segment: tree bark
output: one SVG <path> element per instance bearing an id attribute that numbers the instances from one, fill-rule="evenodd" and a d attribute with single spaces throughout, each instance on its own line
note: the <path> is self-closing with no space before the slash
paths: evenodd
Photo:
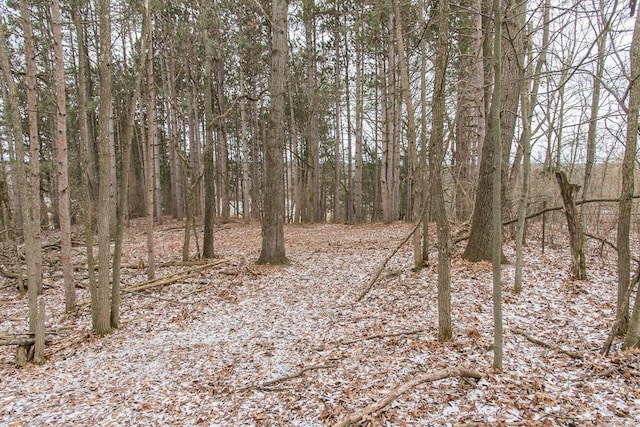
<path id="1" fill-rule="evenodd" d="M 556 176 L 560 189 L 563 200 L 565 213 L 569 232 L 569 240 L 572 257 L 571 267 L 573 277 L 577 280 L 586 280 L 586 264 L 584 250 L 584 236 L 581 222 L 575 204 L 575 198 L 578 188 L 576 184 L 569 184 L 565 171 L 557 171 Z"/>
<path id="2" fill-rule="evenodd" d="M 264 211 L 262 222 L 262 248 L 260 256 L 257 262 L 261 264 L 283 264 L 288 263 L 285 253 L 284 230 L 284 172 L 283 157 L 285 133 L 284 128 L 284 117 L 285 85 L 287 65 L 287 20 L 288 0 L 273 0 L 271 14 L 271 43 L 270 76 L 269 88 L 271 96 L 271 104 L 268 121 L 268 137 L 265 149 L 265 187 L 263 203 Z"/>
<path id="3" fill-rule="evenodd" d="M 531 58 L 527 68 L 521 96 L 522 126 L 521 142 L 523 155 L 522 188 L 517 214 L 516 235 L 516 259 L 514 283 L 514 289 L 517 293 L 522 291 L 523 247 L 526 223 L 526 211 L 530 184 L 531 142 L 533 112 L 537 104 L 537 97 L 541 79 L 542 68 L 546 61 L 546 54 L 549 41 L 549 30 L 550 0 L 545 0 L 543 16 L 543 30 L 541 51 L 532 74 L 531 65 Z M 529 46 L 529 56 L 532 57 L 531 46 Z M 529 92 L 531 81 L 534 85 Z M 531 38 L 527 41 L 531 45 Z"/>
<path id="4" fill-rule="evenodd" d="M 460 56 L 458 62 L 458 91 L 457 108 L 455 121 L 456 133 L 452 169 L 455 187 L 454 200 L 454 209 L 455 217 L 460 221 L 468 221 L 472 214 L 477 167 L 478 150 L 482 143 L 486 129 L 485 124 L 485 112 L 483 99 L 484 93 L 484 66 L 482 58 L 482 25 L 481 0 L 465 0 L 459 12 L 460 22 L 458 33 L 458 44 L 460 51 Z"/>
<path id="5" fill-rule="evenodd" d="M 134 82 L 131 88 L 127 108 L 127 115 L 123 138 L 121 142 L 122 157 L 121 164 L 121 174 L 119 182 L 115 239 L 113 258 L 113 277 L 111 301 L 111 325 L 114 329 L 119 327 L 120 315 L 121 288 L 120 281 L 120 271 L 125 222 L 128 206 L 128 192 L 131 162 L 131 156 L 135 114 L 139 98 L 143 71 L 145 66 L 147 54 L 146 49 L 149 38 L 149 14 L 145 12 L 143 17 L 142 30 L 138 54 L 138 63 L 134 65 Z"/>
<path id="6" fill-rule="evenodd" d="M 503 83 L 501 62 L 502 54 L 502 0 L 493 0 L 494 30 L 495 34 L 493 55 L 494 77 L 494 90 L 490 116 L 491 118 L 492 140 L 484 144 L 493 146 L 493 166 L 491 187 L 492 191 L 492 201 L 491 205 L 492 217 L 492 235 L 491 244 L 492 266 L 492 275 L 493 279 L 492 288 L 494 331 L 494 357 L 492 367 L 497 370 L 502 370 L 503 354 L 502 294 L 501 271 L 501 265 L 503 256 L 502 251 L 501 195 L 502 169 L 502 126 L 501 122 L 502 100 L 501 92 Z"/>
<path id="7" fill-rule="evenodd" d="M 63 270 L 65 293 L 65 311 L 70 312 L 75 309 L 76 299 L 75 285 L 73 275 L 73 267 L 71 257 L 71 230 L 70 207 L 70 194 L 68 168 L 68 155 L 66 117 L 67 116 L 66 103 L 65 76 L 60 15 L 60 0 L 54 0 L 51 4 L 51 14 L 55 61 L 55 82 L 56 116 L 55 120 L 56 136 L 57 168 L 57 181 L 58 187 L 61 251 L 61 259 Z"/>
<path id="8" fill-rule="evenodd" d="M 445 203 L 442 179 L 442 164 L 445 152 L 444 127 L 446 78 L 445 78 L 448 59 L 448 22 L 449 0 L 439 1 L 438 14 L 438 34 L 435 64 L 435 76 L 433 98 L 433 121 L 430 144 L 429 157 L 429 164 L 431 187 L 431 200 L 437 226 L 438 268 L 438 341 L 443 342 L 451 341 L 453 336 L 452 332 L 450 284 L 451 280 L 451 251 L 450 232 Z"/>
<path id="9" fill-rule="evenodd" d="M 214 150 L 214 145 L 213 128 L 215 123 L 213 105 L 213 82 L 212 78 L 213 72 L 214 47 L 206 29 L 213 18 L 212 4 L 206 3 L 204 14 L 204 26 L 203 30 L 205 56 L 204 61 L 204 74 L 203 78 L 204 84 L 204 104 L 206 125 L 205 130 L 205 142 L 203 156 L 204 200 L 204 219 L 203 258 L 213 258 L 215 254 L 214 247 L 215 209 L 216 204 L 215 185 Z"/>
<path id="10" fill-rule="evenodd" d="M 29 219 L 23 222 L 28 229 L 24 229 L 25 241 L 25 253 L 27 264 L 27 272 L 29 279 L 28 293 L 29 307 L 29 323 L 30 331 L 34 331 L 37 320 L 37 298 L 43 292 L 42 275 L 40 189 L 40 145 L 38 125 L 38 97 L 36 56 L 34 44 L 34 37 L 31 19 L 30 6 L 28 0 L 20 0 L 20 7 L 23 18 L 26 67 L 27 99 L 29 148 L 28 188 L 21 206 L 26 207 L 26 215 Z M 23 156 L 18 156 L 18 162 L 22 162 Z"/>
<path id="11" fill-rule="evenodd" d="M 419 176 L 416 135 L 415 112 L 412 97 L 411 97 L 407 54 L 405 50 L 402 20 L 398 0 L 394 2 L 394 11 L 396 18 L 396 40 L 399 58 L 399 64 L 403 97 L 405 104 L 407 120 L 407 144 L 408 148 L 407 179 L 407 219 L 414 222 L 423 220 L 419 217 L 421 210 L 419 193 L 423 190 L 420 181 L 417 177 Z M 416 232 L 413 237 L 414 270 L 419 271 L 423 266 L 423 261 L 421 245 L 421 232 Z M 444 59 L 446 67 L 446 47 L 445 45 Z M 437 121 L 434 118 L 434 127 Z M 434 94 L 434 102 L 436 102 L 435 96 Z M 439 113 L 434 110 L 434 114 Z M 437 55 L 442 52 L 438 51 Z"/>
<path id="12" fill-rule="evenodd" d="M 636 300 L 631 320 L 628 320 L 629 312 L 629 302 L 628 291 L 630 284 L 630 245 L 631 217 L 634 187 L 634 171 L 637 153 L 638 121 L 640 106 L 640 12 L 636 16 L 632 39 L 630 56 L 631 66 L 631 77 L 629 85 L 629 103 L 627 113 L 627 127 L 625 151 L 622 166 L 622 180 L 620 197 L 617 239 L 618 253 L 617 269 L 618 273 L 617 318 L 618 326 L 617 334 L 626 334 L 625 347 L 638 346 L 640 339 L 640 303 Z"/>
<path id="13" fill-rule="evenodd" d="M 146 210 L 147 258 L 147 276 L 149 281 L 155 279 L 155 257 L 154 238 L 153 234 L 155 207 L 158 200 L 156 193 L 156 176 L 159 172 L 156 168 L 156 128 L 157 124 L 155 83 L 154 79 L 153 44 L 149 43 L 146 53 L 147 57 L 146 65 L 147 115 L 146 157 L 145 162 L 146 202 Z M 145 9 L 146 19 L 150 19 L 150 8 L 149 1 L 145 0 Z M 152 39 L 152 33 L 151 25 L 149 25 L 147 34 L 148 40 Z M 160 216 L 155 216 L 158 221 Z"/>
<path id="14" fill-rule="evenodd" d="M 97 226 L 98 230 L 98 245 L 99 249 L 98 260 L 97 306 L 96 321 L 94 325 L 95 332 L 99 337 L 111 333 L 110 315 L 111 299 L 110 266 L 110 217 L 107 213 L 111 210 L 111 145 L 112 80 L 111 29 L 111 5 L 110 0 L 99 0 L 98 3 L 100 55 L 99 59 L 100 99 L 98 123 L 99 173 L 98 206 Z"/>
<path id="15" fill-rule="evenodd" d="M 97 321 L 97 284 L 95 274 L 93 245 L 94 247 L 94 230 L 93 226 L 94 210 L 92 201 L 91 178 L 89 154 L 93 151 L 90 147 L 90 137 L 87 100 L 89 91 L 87 50 L 85 42 L 82 8 L 78 6 L 71 9 L 78 41 L 78 81 L 77 85 L 78 97 L 78 117 L 80 156 L 81 205 L 83 213 L 83 217 L 90 296 L 91 300 L 92 324 L 95 325 Z"/>

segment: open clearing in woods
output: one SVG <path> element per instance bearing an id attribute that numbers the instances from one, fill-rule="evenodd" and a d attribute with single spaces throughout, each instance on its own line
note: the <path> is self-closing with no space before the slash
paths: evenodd
<path id="1" fill-rule="evenodd" d="M 598 355 L 611 327 L 616 288 L 615 253 L 594 244 L 589 248 L 589 280 L 580 283 L 569 279 L 569 251 L 565 246 L 541 252 L 538 241 L 527 247 L 523 294 L 512 293 L 513 265 L 504 267 L 505 371 L 499 375 L 490 371 L 492 336 L 491 266 L 487 263 L 471 264 L 454 257 L 452 271 L 453 343 L 437 343 L 437 318 L 435 250 L 428 267 L 418 274 L 411 271 L 412 255 L 408 244 L 393 258 L 368 296 L 361 303 L 353 303 L 385 256 L 412 230 L 409 223 L 358 226 L 328 225 L 284 227 L 290 267 L 254 266 L 260 247 L 259 225 L 225 224 L 216 234 L 217 255 L 228 261 L 186 277 L 176 283 L 124 295 L 121 328 L 103 339 L 90 336 L 90 313 L 86 307 L 78 317 L 64 317 L 61 277 L 46 275 L 47 323 L 53 342 L 46 365 L 15 369 L 13 347 L 0 347 L 0 425 L 331 425 L 379 400 L 393 390 L 423 374 L 460 366 L 480 372 L 483 379 L 452 377 L 416 385 L 381 410 L 363 418 L 370 425 L 636 425 L 640 423 L 640 352 L 622 354 L 617 340 L 608 358 Z M 27 303 L 4 278 L 0 290 L 0 334 L 26 332 Z M 146 280 L 145 273 L 132 267 L 146 257 L 144 227 L 130 228 L 123 258 L 125 285 Z M 156 233 L 157 263 L 180 259 L 183 233 L 176 222 L 159 228 Z M 187 268 L 167 265 L 157 271 L 158 278 Z M 45 252 L 45 261 L 55 262 L 57 253 Z M 80 266 L 83 248 L 74 248 Z M 513 260 L 513 249 L 507 244 L 504 251 Z M 79 289 L 80 300 L 88 298 L 85 290 Z M 86 270 L 77 272 L 77 278 L 86 277 Z M 557 347 L 550 349 L 533 340 Z"/>

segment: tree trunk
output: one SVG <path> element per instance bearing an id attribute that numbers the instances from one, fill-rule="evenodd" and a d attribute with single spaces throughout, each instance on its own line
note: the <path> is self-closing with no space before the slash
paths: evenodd
<path id="1" fill-rule="evenodd" d="M 204 219 L 203 258 L 213 258 L 215 254 L 214 249 L 215 203 L 216 205 L 215 193 L 215 189 L 214 146 L 213 129 L 215 122 L 213 106 L 213 79 L 212 81 L 213 69 L 214 47 L 205 29 L 203 29 L 205 49 L 204 68 L 204 105 L 206 125 L 205 130 L 205 142 L 203 156 L 204 202 Z M 206 28 L 213 17 L 212 5 L 208 3 L 205 9 L 204 22 Z"/>
<path id="2" fill-rule="evenodd" d="M 452 341 L 451 301 L 450 290 L 451 276 L 450 272 L 451 262 L 451 253 L 450 232 L 445 203 L 442 179 L 442 164 L 444 156 L 444 117 L 446 109 L 445 100 L 445 80 L 448 50 L 448 15 L 449 7 L 448 0 L 439 1 L 438 14 L 438 34 L 435 64 L 435 76 L 433 98 L 433 121 L 430 144 L 429 159 L 432 204 L 436 220 L 438 240 L 437 244 L 438 250 L 438 341 L 443 342 Z"/>
<path id="3" fill-rule="evenodd" d="M 89 91 L 88 87 L 87 50 L 84 39 L 84 27 L 81 7 L 72 8 L 72 14 L 78 40 L 78 81 L 77 85 L 78 99 L 78 117 L 80 156 L 81 208 L 82 206 L 89 285 L 89 289 L 91 300 L 92 322 L 94 326 L 97 322 L 97 286 L 95 274 L 93 249 L 94 243 L 94 233 L 93 224 L 94 212 L 92 200 L 91 177 L 89 163 L 90 143 L 87 100 Z"/>
<path id="4" fill-rule="evenodd" d="M 461 221 L 468 221 L 472 212 L 476 179 L 478 150 L 485 135 L 484 82 L 484 67 L 482 57 L 482 25 L 481 0 L 465 0 L 459 12 L 461 21 L 458 34 L 458 43 L 460 50 L 460 58 L 458 62 L 458 91 L 457 108 L 455 121 L 456 135 L 452 169 L 455 187 L 453 208 L 457 219 Z"/>
<path id="5" fill-rule="evenodd" d="M 514 8 L 511 0 L 503 8 L 509 12 L 500 29 L 500 42 L 508 47 L 500 57 L 501 63 L 500 72 L 504 74 L 503 83 L 499 91 L 494 90 L 492 98 L 492 108 L 494 103 L 499 102 L 502 107 L 495 112 L 498 116 L 497 120 L 490 116 L 489 124 L 483 145 L 476 196 L 472 220 L 470 237 L 466 248 L 463 254 L 463 258 L 473 262 L 485 260 L 492 260 L 493 244 L 493 216 L 494 212 L 492 208 L 493 192 L 492 180 L 495 161 L 496 150 L 492 142 L 496 136 L 500 140 L 501 180 L 501 196 L 503 201 L 506 197 L 506 172 L 516 124 L 520 87 L 522 83 L 522 22 L 525 13 L 517 13 L 524 5 Z M 498 41 L 497 37 L 494 41 L 494 48 Z M 507 204 L 501 203 L 501 209 Z M 502 255 L 503 263 L 507 259 Z M 496 128 L 499 123 L 500 130 Z M 497 136 L 494 132 L 500 132 Z M 504 214 L 498 211 L 498 215 Z"/>
<path id="6" fill-rule="evenodd" d="M 271 18 L 271 43 L 270 76 L 269 88 L 271 96 L 271 104 L 268 121 L 269 136 L 265 148 L 265 187 L 263 204 L 264 208 L 264 214 L 262 222 L 262 248 L 260 256 L 257 262 L 261 264 L 281 264 L 288 263 L 285 253 L 284 234 L 284 173 L 283 156 L 285 132 L 284 123 L 285 82 L 286 78 L 288 48 L 287 43 L 287 14 L 288 4 L 287 0 L 273 0 Z"/>
<path id="7" fill-rule="evenodd" d="M 625 152 L 622 164 L 622 175 L 617 236 L 618 255 L 617 268 L 618 275 L 617 320 L 618 329 L 615 334 L 627 334 L 625 346 L 630 346 L 635 339 L 636 342 L 632 345 L 637 345 L 637 338 L 640 334 L 640 325 L 637 324 L 639 315 L 637 302 L 635 305 L 633 315 L 633 325 L 628 333 L 629 300 L 628 291 L 630 284 L 630 246 L 631 218 L 634 189 L 634 171 L 636 158 L 638 130 L 638 120 L 640 105 L 640 12 L 636 16 L 632 39 L 630 56 L 631 66 L 631 77 L 629 85 L 629 103 L 627 113 L 627 127 Z"/>
<path id="8" fill-rule="evenodd" d="M 497 370 L 502 370 L 503 348 L 502 301 L 501 266 L 502 258 L 501 186 L 502 178 L 502 128 L 501 123 L 502 99 L 501 95 L 502 85 L 502 69 L 501 65 L 502 51 L 502 0 L 493 0 L 494 28 L 495 35 L 493 56 L 494 76 L 494 90 L 490 116 L 491 118 L 492 139 L 485 144 L 493 146 L 493 166 L 491 187 L 492 191 L 491 209 L 492 237 L 491 244 L 493 287 L 492 293 L 493 303 L 494 333 L 494 357 L 492 367 Z"/>
<path id="9" fill-rule="evenodd" d="M 575 202 L 575 197 L 577 193 L 578 186 L 574 184 L 569 184 L 565 171 L 557 171 L 556 176 L 560 189 L 563 200 L 565 213 L 569 232 L 569 240 L 572 257 L 572 271 L 573 277 L 577 280 L 586 280 L 586 266 L 584 250 L 584 238 L 581 221 L 576 209 Z"/>
<path id="10" fill-rule="evenodd" d="M 54 0 L 51 4 L 51 15 L 54 44 L 55 66 L 55 83 L 56 115 L 55 121 L 56 135 L 57 169 L 61 248 L 61 260 L 63 271 L 65 294 L 65 311 L 70 312 L 75 309 L 76 299 L 75 285 L 73 275 L 73 268 L 71 256 L 71 230 L 70 207 L 70 194 L 68 168 L 67 132 L 66 123 L 66 99 L 65 76 L 60 15 L 60 0 Z"/>
<path id="11" fill-rule="evenodd" d="M 530 180 L 531 141 L 533 112 L 537 104 L 537 96 L 541 80 L 540 76 L 543 66 L 546 61 L 546 53 L 549 40 L 549 30 L 550 0 L 545 0 L 543 22 L 543 30 L 541 51 L 532 74 L 531 65 L 532 59 L 529 60 L 521 95 L 522 127 L 521 143 L 523 154 L 522 190 L 518 207 L 516 231 L 516 259 L 514 285 L 514 289 L 517 293 L 522 291 L 523 247 L 526 222 L 526 211 L 528 199 Z M 530 93 L 528 88 L 533 80 L 533 86 Z M 533 56 L 529 45 L 529 57 Z M 531 38 L 527 41 L 531 45 Z"/>
<path id="12" fill-rule="evenodd" d="M 334 31 L 333 36 L 335 60 L 334 65 L 334 99 L 335 103 L 334 120 L 334 183 L 333 223 L 338 223 L 342 222 L 340 205 L 341 171 L 342 132 L 341 125 L 341 87 L 340 83 L 341 79 L 340 67 L 341 65 L 340 56 L 340 46 L 341 40 L 340 35 L 339 12 L 335 10 L 336 20 L 334 24 Z"/>
<path id="13" fill-rule="evenodd" d="M 29 133 L 29 151 L 28 188 L 22 204 L 26 209 L 26 214 L 29 219 L 23 222 L 28 229 L 24 229 L 25 241 L 25 253 L 27 264 L 27 272 L 29 279 L 28 295 L 29 303 L 29 323 L 30 331 L 34 331 L 37 320 L 37 297 L 43 292 L 42 276 L 41 227 L 40 196 L 40 145 L 38 129 L 38 96 L 36 58 L 33 31 L 29 6 L 27 0 L 21 0 L 20 5 L 24 26 L 24 44 L 26 64 L 27 104 Z M 16 151 L 19 163 L 25 158 Z"/>
<path id="14" fill-rule="evenodd" d="M 244 74 L 241 67 L 239 71 L 240 87 L 240 91 L 243 96 L 240 101 L 240 118 L 241 132 L 240 136 L 241 142 L 241 156 L 242 180 L 241 184 L 242 190 L 242 213 L 244 221 L 249 223 L 250 217 L 250 181 L 249 170 L 250 156 L 248 142 L 246 102 L 246 97 L 243 97 L 246 92 Z"/>
<path id="15" fill-rule="evenodd" d="M 421 210 L 418 193 L 422 190 L 420 180 L 416 178 L 419 176 L 419 171 L 417 157 L 415 111 L 411 95 L 408 67 L 408 60 L 404 44 L 404 38 L 402 20 L 398 0 L 394 0 L 394 11 L 396 18 L 396 40 L 399 58 L 399 64 L 403 97 L 405 104 L 407 120 L 407 144 L 408 148 L 407 179 L 407 220 L 419 222 L 423 218 L 419 218 Z M 423 261 L 421 245 L 421 233 L 416 231 L 413 238 L 414 254 L 414 270 L 419 271 L 423 266 Z M 444 54 L 442 61 L 446 61 L 446 46 L 444 46 L 445 52 L 438 51 L 437 55 Z M 434 104 L 440 101 L 434 91 Z M 433 126 L 436 126 L 436 119 L 434 118 Z M 443 137 L 441 129 L 439 137 Z M 434 141 L 438 144 L 442 141 Z"/>
<path id="16" fill-rule="evenodd" d="M 22 207 L 21 214 L 26 250 L 25 255 L 27 259 L 28 268 L 34 268 L 34 261 L 30 258 L 36 254 L 31 249 L 36 246 L 36 240 L 30 206 L 28 195 L 30 190 L 26 174 L 26 167 L 23 160 L 25 156 L 22 120 L 18 103 L 19 97 L 14 78 L 11 72 L 6 44 L 3 40 L 0 44 L 0 65 L 6 86 L 6 107 L 10 115 L 10 123 L 15 154 L 15 168 L 11 168 L 17 187 L 18 198 Z M 38 282 L 36 280 L 39 275 L 28 272 L 28 284 L 29 290 L 35 290 L 37 299 Z M 35 324 L 35 314 L 30 304 L 29 310 L 30 330 Z M 6 27 L 4 19 L 0 19 L 0 30 L 6 34 Z"/>
<path id="17" fill-rule="evenodd" d="M 593 79 L 593 89 L 591 101 L 591 106 L 588 130 L 587 133 L 587 153 L 582 191 L 582 199 L 585 200 L 589 197 L 593 166 L 595 162 L 596 152 L 596 136 L 598 115 L 600 104 L 600 95 L 604 70 L 608 35 L 610 22 L 603 22 L 597 42 L 597 57 L 596 74 Z M 601 20 L 605 21 L 605 4 L 604 0 L 599 0 L 599 7 L 602 16 Z M 581 212 L 586 208 L 583 205 Z"/>
<path id="18" fill-rule="evenodd" d="M 146 50 L 149 39 L 149 14 L 145 12 L 143 17 L 142 30 L 138 55 L 138 63 L 134 65 L 134 82 L 129 94 L 127 109 L 127 114 L 123 138 L 121 142 L 122 157 L 121 162 L 121 173 L 118 191 L 117 213 L 113 259 L 113 274 L 111 304 L 111 325 L 114 329 L 119 327 L 121 294 L 120 277 L 120 271 L 124 233 L 126 215 L 128 210 L 128 192 L 131 163 L 131 156 L 135 114 L 140 94 L 142 75 L 145 66 L 147 54 Z"/>
<path id="19" fill-rule="evenodd" d="M 353 198 L 354 210 L 354 221 L 361 224 L 364 221 L 363 212 L 363 132 L 364 109 L 363 76 L 363 57 L 360 24 L 356 28 L 355 86 L 355 159 L 354 194 Z M 356 22 L 360 22 L 361 12 L 361 6 L 356 6 Z"/>
<path id="20" fill-rule="evenodd" d="M 159 172 L 156 168 L 156 128 L 157 124 L 156 115 L 156 96 L 154 74 L 152 32 L 151 25 L 149 25 L 147 37 L 150 42 L 147 49 L 146 73 L 147 105 L 147 128 L 145 169 L 146 195 L 146 217 L 147 222 L 146 226 L 147 240 L 147 279 L 152 281 L 155 277 L 155 254 L 153 230 L 154 222 L 155 207 L 158 200 L 156 192 L 156 176 Z M 145 13 L 150 21 L 150 10 L 149 1 L 145 0 Z M 156 215 L 158 221 L 160 216 Z"/>
<path id="21" fill-rule="evenodd" d="M 396 70 L 395 64 L 394 33 L 395 24 L 393 14 L 389 12 L 387 23 L 388 33 L 387 38 L 387 52 L 386 69 L 384 61 L 381 57 L 380 73 L 384 73 L 382 112 L 383 127 L 382 136 L 382 155 L 381 196 L 383 215 L 383 221 L 388 223 L 399 219 L 399 197 L 397 193 L 399 181 L 399 160 L 397 156 L 399 149 L 399 143 L 396 130 L 396 80 L 395 76 Z"/>
<path id="22" fill-rule="evenodd" d="M 100 90 L 99 97 L 100 101 L 98 122 L 99 176 L 97 225 L 98 231 L 98 279 L 96 321 L 93 328 L 98 336 L 103 336 L 111 332 L 110 315 L 110 300 L 111 296 L 110 275 L 110 216 L 104 213 L 110 212 L 111 194 L 111 144 L 112 80 L 111 31 L 111 22 L 110 18 L 111 8 L 110 0 L 98 0 L 100 54 L 99 65 Z"/>

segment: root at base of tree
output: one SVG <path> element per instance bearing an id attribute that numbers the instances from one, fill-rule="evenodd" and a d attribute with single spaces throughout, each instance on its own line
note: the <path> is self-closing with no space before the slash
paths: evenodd
<path id="1" fill-rule="evenodd" d="M 363 409 L 362 411 L 354 413 L 345 417 L 333 426 L 336 427 L 344 427 L 361 422 L 366 416 L 379 411 L 393 402 L 400 396 L 408 391 L 421 384 L 435 381 L 451 377 L 464 377 L 478 379 L 482 378 L 482 375 L 476 371 L 464 368 L 456 367 L 421 375 L 409 381 L 396 386 L 394 389 L 381 399 Z"/>

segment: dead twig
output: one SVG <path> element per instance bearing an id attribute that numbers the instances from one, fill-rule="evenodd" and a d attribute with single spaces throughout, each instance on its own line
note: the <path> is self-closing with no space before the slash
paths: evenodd
<path id="1" fill-rule="evenodd" d="M 410 233 L 403 239 L 395 249 L 391 251 L 384 261 L 382 262 L 369 282 L 367 286 L 357 297 L 356 302 L 360 302 L 370 291 L 373 287 L 377 281 L 387 264 L 395 255 L 408 241 L 415 233 L 418 229 L 421 223 L 424 215 L 420 215 L 420 219 L 416 223 L 414 227 Z"/>
<path id="2" fill-rule="evenodd" d="M 306 367 L 292 374 L 272 380 L 259 384 L 247 386 L 238 389 L 235 391 L 243 391 L 252 389 L 263 390 L 273 390 L 271 386 L 296 378 L 301 377 L 305 373 L 309 371 L 315 370 L 326 369 L 332 369 L 337 367 L 337 364 L 318 364 Z"/>
<path id="3" fill-rule="evenodd" d="M 559 352 L 564 354 L 574 359 L 583 359 L 584 355 L 583 354 L 564 349 L 560 347 L 550 343 L 548 343 L 533 337 L 525 332 L 519 329 L 512 329 L 512 332 L 525 338 L 529 341 L 537 345 Z"/>
<path id="4" fill-rule="evenodd" d="M 454 377 L 467 377 L 479 379 L 483 376 L 476 371 L 458 367 L 455 367 L 421 375 L 409 381 L 396 386 L 394 389 L 381 399 L 365 408 L 361 411 L 348 415 L 335 424 L 334 427 L 344 427 L 361 422 L 366 416 L 379 411 L 393 402 L 400 396 L 410 390 L 419 385 L 424 383 L 437 381 L 445 378 Z"/>

